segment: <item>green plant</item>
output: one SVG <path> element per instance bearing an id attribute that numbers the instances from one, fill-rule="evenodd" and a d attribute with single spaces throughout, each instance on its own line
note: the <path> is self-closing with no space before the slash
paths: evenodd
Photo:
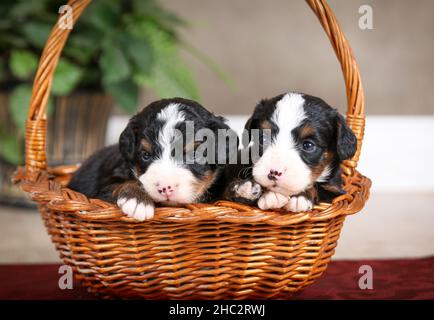
<path id="1" fill-rule="evenodd" d="M 128 113 L 134 112 L 137 106 L 139 87 L 145 86 L 153 90 L 159 97 L 180 96 L 197 99 L 198 91 L 191 72 L 180 56 L 179 49 L 182 44 L 176 32 L 179 27 L 185 26 L 186 22 L 173 13 L 163 8 L 157 0 L 95 0 L 88 7 L 73 29 L 57 66 L 52 86 L 53 97 L 67 95 L 76 90 L 100 90 L 112 95 L 120 107 Z M 21 0 L 0 1 L 0 90 L 10 90 L 9 112 L 17 129 L 18 138 L 23 136 L 28 104 L 30 100 L 31 88 L 31 81 L 37 69 L 38 60 L 50 31 L 57 19 L 59 7 L 64 4 L 64 0 L 39 0 L 35 1 Z M 22 139 L 12 137 L 3 130 L 0 121 L 0 156 L 11 162 L 16 164 L 22 161 L 22 156 L 16 154 L 22 148 Z M 225 80 L 220 70 L 205 56 L 190 46 L 184 47 L 205 63 Z"/>

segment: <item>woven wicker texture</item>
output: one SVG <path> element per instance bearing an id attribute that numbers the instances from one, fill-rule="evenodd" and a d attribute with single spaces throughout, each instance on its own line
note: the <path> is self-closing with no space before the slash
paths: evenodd
<path id="1" fill-rule="evenodd" d="M 320 203 L 311 212 L 294 213 L 279 211 L 267 211 L 223 200 L 213 204 L 192 204 L 177 208 L 157 208 L 154 220 L 139 223 L 123 215 L 116 206 L 97 199 L 92 199 L 64 187 L 76 167 L 67 165 L 48 169 L 46 155 L 46 107 L 55 68 L 70 31 L 54 26 L 41 57 L 33 88 L 26 129 L 26 167 L 19 167 L 13 179 L 38 205 L 48 231 L 63 261 L 73 267 L 74 274 L 90 291 L 103 297 L 140 297 L 152 299 L 211 299 L 284 298 L 310 284 L 323 273 L 333 254 L 346 215 L 361 211 L 369 195 L 370 180 L 356 171 L 364 132 L 364 96 L 358 68 L 350 48 L 330 8 L 324 0 L 306 0 L 308 4 L 317 16 L 330 40 L 341 66 L 345 81 L 348 105 L 347 121 L 358 138 L 358 150 L 354 158 L 343 163 L 344 188 L 348 192 L 329 203 Z M 91 0 L 73 0 L 68 3 L 72 7 L 74 24 Z"/>

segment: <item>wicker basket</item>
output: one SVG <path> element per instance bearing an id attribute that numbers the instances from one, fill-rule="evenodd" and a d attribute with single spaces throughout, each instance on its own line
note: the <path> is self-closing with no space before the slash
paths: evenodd
<path id="1" fill-rule="evenodd" d="M 54 27 L 45 46 L 34 82 L 26 129 L 26 166 L 17 169 L 14 179 L 38 206 L 52 240 L 65 264 L 72 266 L 75 277 L 92 292 L 102 297 L 111 297 L 161 299 L 237 299 L 286 298 L 310 284 L 323 273 L 333 254 L 345 217 L 361 210 L 369 194 L 370 180 L 355 171 L 364 131 L 364 96 L 358 68 L 348 44 L 331 10 L 325 0 L 306 0 L 310 7 L 314 11 L 328 36 L 340 62 L 345 80 L 348 104 L 347 121 L 358 138 L 358 150 L 354 158 L 343 163 L 343 178 L 346 194 L 335 199 L 332 204 L 320 203 L 311 212 L 291 213 L 279 211 L 262 211 L 256 208 L 224 201 L 211 204 L 194 204 L 176 208 L 158 208 L 153 221 L 137 222 L 123 215 L 116 206 L 96 199 L 92 199 L 64 187 L 75 167 L 68 166 L 48 168 L 46 158 L 46 106 L 49 95 L 54 71 L 70 30 Z M 74 23 L 91 0 L 74 0 L 69 2 L 73 9 Z"/>

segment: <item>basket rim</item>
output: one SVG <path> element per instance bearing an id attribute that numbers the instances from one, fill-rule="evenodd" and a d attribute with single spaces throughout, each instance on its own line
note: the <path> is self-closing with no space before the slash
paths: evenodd
<path id="1" fill-rule="evenodd" d="M 369 196 L 369 191 L 371 184 L 371 180 L 356 171 L 350 176 L 343 174 L 343 187 L 346 193 L 337 197 L 330 203 L 322 203 L 315 205 L 312 211 L 295 213 L 283 210 L 263 210 L 259 208 L 225 200 L 219 200 L 213 203 L 200 203 L 188 204 L 177 207 L 156 207 L 153 219 L 142 222 L 126 216 L 122 213 L 117 205 L 98 199 L 89 198 L 82 194 L 66 187 L 63 181 L 68 180 L 70 175 L 77 166 L 60 166 L 37 172 L 30 175 L 23 167 L 19 167 L 13 176 L 13 181 L 19 185 L 21 189 L 29 194 L 30 199 L 41 205 L 45 205 L 48 209 L 59 214 L 66 214 L 85 221 L 112 221 L 143 225 L 155 222 L 189 223 L 206 222 L 226 222 L 238 224 L 264 224 L 280 226 L 294 225 L 308 221 L 314 222 L 328 220 L 338 216 L 354 214 L 361 210 Z"/>

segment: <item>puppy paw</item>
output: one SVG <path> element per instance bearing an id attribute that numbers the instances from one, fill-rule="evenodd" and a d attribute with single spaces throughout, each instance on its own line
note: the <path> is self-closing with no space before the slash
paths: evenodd
<path id="1" fill-rule="evenodd" d="M 243 198 L 251 200 L 255 200 L 258 199 L 261 194 L 262 190 L 261 186 L 257 183 L 253 181 L 249 180 L 246 180 L 236 184 L 233 188 L 234 191 L 237 197 Z"/>
<path id="2" fill-rule="evenodd" d="M 117 204 L 123 213 L 132 218 L 142 221 L 151 219 L 154 215 L 154 205 L 151 203 L 142 202 L 135 198 L 126 198 L 120 197 L 117 202 Z"/>
<path id="3" fill-rule="evenodd" d="M 270 191 L 268 191 L 262 195 L 258 201 L 258 207 L 263 210 L 272 209 L 276 209 L 281 208 L 286 205 L 288 201 L 288 197 L 283 195 L 282 194 Z"/>
<path id="4" fill-rule="evenodd" d="M 256 205 L 257 200 L 261 196 L 262 192 L 262 188 L 259 184 L 254 181 L 250 179 L 239 179 L 230 183 L 226 189 L 223 196 L 224 199 L 241 203 L 249 205 Z"/>
<path id="5" fill-rule="evenodd" d="M 293 212 L 301 212 L 308 211 L 312 210 L 313 206 L 313 202 L 304 196 L 291 196 L 288 202 L 284 207 L 284 209 Z"/>

